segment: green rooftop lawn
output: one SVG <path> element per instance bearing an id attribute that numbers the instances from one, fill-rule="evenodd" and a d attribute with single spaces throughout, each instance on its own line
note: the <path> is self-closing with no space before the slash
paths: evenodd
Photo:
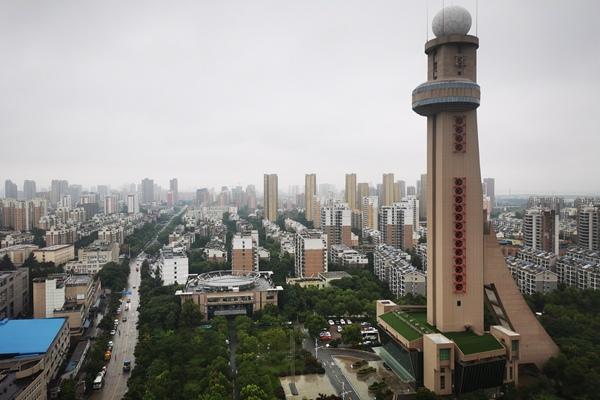
<path id="1" fill-rule="evenodd" d="M 479 336 L 472 332 L 447 332 L 443 335 L 452 340 L 453 340 L 463 353 L 463 354 L 467 355 L 495 350 L 503 349 L 502 345 L 490 334 L 486 334 Z"/>
<path id="2" fill-rule="evenodd" d="M 388 324 L 402 336 L 409 341 L 417 340 L 425 334 L 435 333 L 440 332 L 435 328 L 427 323 L 427 319 L 426 312 L 416 312 L 395 311 L 381 314 L 380 318 Z M 501 349 L 504 347 L 490 334 L 485 334 L 480 336 L 472 332 L 464 331 L 466 332 L 447 332 L 442 334 L 455 343 L 465 355 Z"/>
<path id="3" fill-rule="evenodd" d="M 412 341 L 420 338 L 425 334 L 433 333 L 437 330 L 426 323 L 426 313 L 410 313 L 399 311 L 393 311 L 380 316 L 382 320 L 388 324 L 401 335 L 409 341 Z"/>

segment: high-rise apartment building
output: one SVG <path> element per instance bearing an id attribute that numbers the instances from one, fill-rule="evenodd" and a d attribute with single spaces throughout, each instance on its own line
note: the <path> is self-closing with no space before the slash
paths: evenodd
<path id="1" fill-rule="evenodd" d="M 278 200 L 278 178 L 277 174 L 264 174 L 264 218 L 272 222 L 275 222 L 277 218 Z"/>
<path id="2" fill-rule="evenodd" d="M 378 230 L 378 196 L 367 196 L 362 198 L 361 213 L 361 229 L 369 228 L 373 230 Z"/>
<path id="3" fill-rule="evenodd" d="M 359 209 L 359 204 L 357 201 L 357 178 L 355 173 L 345 174 L 345 200 L 351 210 L 355 210 Z"/>
<path id="4" fill-rule="evenodd" d="M 29 292 L 29 268 L 18 268 L 13 271 L 0 271 L 0 320 L 22 317 L 29 312 L 30 293 Z"/>
<path id="5" fill-rule="evenodd" d="M 232 250 L 231 254 L 232 258 L 232 270 L 234 274 L 236 273 L 259 272 L 259 258 L 257 245 L 251 236 L 236 234 L 232 240 Z"/>
<path id="6" fill-rule="evenodd" d="M 352 210 L 344 203 L 335 203 L 321 207 L 320 214 L 320 228 L 327 237 L 328 248 L 329 246 L 342 244 L 351 247 L 352 243 L 351 237 L 352 235 L 351 228 L 352 230 Z"/>
<path id="7" fill-rule="evenodd" d="M 322 231 L 310 229 L 306 229 L 296 233 L 295 240 L 295 273 L 296 277 L 316 277 L 320 273 L 328 271 L 328 256 L 327 236 Z"/>
<path id="8" fill-rule="evenodd" d="M 144 178 L 141 183 L 141 203 L 144 204 L 149 204 L 153 202 L 154 200 L 154 182 L 153 180 L 148 178 Z"/>
<path id="9" fill-rule="evenodd" d="M 139 204 L 138 197 L 136 193 L 132 193 L 127 195 L 127 212 L 130 214 L 135 214 L 139 213 Z"/>
<path id="10" fill-rule="evenodd" d="M 409 196 L 416 196 L 417 191 L 415 186 L 408 186 L 406 190 L 406 195 Z"/>
<path id="11" fill-rule="evenodd" d="M 490 198 L 490 202 L 492 210 L 496 205 L 495 194 L 495 179 L 493 178 L 484 178 L 483 183 L 483 187 L 484 195 Z"/>
<path id="12" fill-rule="evenodd" d="M 255 210 L 257 206 L 256 190 L 254 185 L 248 185 L 246 188 L 246 206 L 251 210 Z"/>
<path id="13" fill-rule="evenodd" d="M 366 182 L 361 182 L 357 184 L 357 201 L 358 203 L 357 205 L 361 210 L 363 202 L 363 198 L 368 196 L 370 195 L 370 191 L 369 184 Z"/>
<path id="14" fill-rule="evenodd" d="M 9 179 L 5 179 L 5 198 L 10 199 L 18 199 L 18 189 L 17 184 L 13 182 Z"/>
<path id="15" fill-rule="evenodd" d="M 383 175 L 382 190 L 381 194 L 382 198 L 380 197 L 381 205 L 386 206 L 391 206 L 394 201 L 394 173 L 384 173 Z"/>
<path id="16" fill-rule="evenodd" d="M 118 212 L 118 205 L 117 196 L 115 195 L 106 195 L 104 199 L 104 211 L 106 215 L 114 214 Z"/>
<path id="17" fill-rule="evenodd" d="M 427 174 L 421 174 L 421 177 L 418 183 L 418 188 L 420 188 L 420 192 L 418 194 L 419 203 L 424 205 L 427 204 Z M 423 221 L 427 219 L 427 207 L 419 207 L 419 221 Z"/>
<path id="18" fill-rule="evenodd" d="M 59 201 L 63 198 L 63 196 L 68 194 L 68 180 L 51 180 L 50 202 L 52 207 L 55 207 Z"/>
<path id="19" fill-rule="evenodd" d="M 28 201 L 21 201 L 13 199 L 5 199 L 0 202 L 0 213 L 2 217 L 0 221 L 0 226 L 20 231 L 29 231 L 38 226 L 40 219 L 48 214 L 47 203 L 45 199 L 36 199 Z"/>
<path id="20" fill-rule="evenodd" d="M 405 181 L 401 180 L 399 180 L 395 182 L 394 187 L 394 202 L 398 202 L 406 196 L 406 185 Z"/>
<path id="21" fill-rule="evenodd" d="M 378 226 L 383 242 L 384 243 L 397 249 L 405 249 L 404 234 L 404 210 L 398 202 L 390 206 L 383 206 L 379 208 L 379 217 Z"/>
<path id="22" fill-rule="evenodd" d="M 169 184 L 170 192 L 172 192 L 173 198 L 173 204 L 177 204 L 177 203 L 179 200 L 178 183 L 178 179 L 176 178 L 174 178 L 170 180 Z"/>
<path id="23" fill-rule="evenodd" d="M 196 192 L 196 204 L 202 206 L 202 205 L 206 206 L 210 205 L 211 201 L 211 196 L 209 191 L 206 187 L 201 189 L 197 189 Z"/>
<path id="24" fill-rule="evenodd" d="M 316 174 L 305 174 L 305 211 L 305 216 L 308 221 L 314 221 L 319 215 L 315 214 L 313 198 L 317 195 Z"/>
<path id="25" fill-rule="evenodd" d="M 534 250 L 538 250 L 558 254 L 559 246 L 559 231 L 560 227 L 559 220 L 559 216 L 554 210 L 542 208 L 532 208 L 526 210 L 523 219 L 523 233 L 524 245 Z"/>
<path id="26" fill-rule="evenodd" d="M 579 246 L 589 250 L 600 251 L 600 206 L 596 205 L 590 205 L 588 206 L 583 206 L 578 209 L 577 221 L 578 241 Z"/>
<path id="27" fill-rule="evenodd" d="M 32 180 L 26 180 L 25 179 L 23 188 L 25 201 L 26 200 L 30 200 L 36 197 L 36 182 Z"/>

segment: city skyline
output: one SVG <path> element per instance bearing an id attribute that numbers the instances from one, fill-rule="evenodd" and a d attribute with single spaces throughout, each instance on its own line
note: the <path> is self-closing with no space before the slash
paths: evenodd
<path id="1" fill-rule="evenodd" d="M 109 3 L 31 2 L 6 3 L 0 6 L 0 42 L 7 60 L 0 68 L 0 83 L 7 94 L 0 103 L 5 115 L 2 124 L 5 148 L 27 148 L 27 158 L 19 150 L 5 153 L 2 180 L 10 178 L 21 186 L 25 178 L 47 183 L 54 177 L 89 186 L 114 178 L 135 183 L 147 175 L 166 188 L 170 177 L 178 176 L 182 190 L 241 182 L 259 187 L 263 172 L 278 172 L 281 187 L 301 183 L 305 173 L 316 172 L 320 182 L 331 182 L 342 188 L 345 173 L 356 172 L 358 181 L 378 182 L 384 171 L 413 183 L 425 169 L 423 122 L 409 112 L 411 84 L 424 79 L 421 42 L 407 39 L 420 32 L 425 40 L 426 4 L 383 2 L 366 9 L 359 4 L 339 1 L 291 3 L 266 1 L 249 4 L 188 4 L 175 9 L 165 2 L 148 8 L 139 3 L 111 7 Z M 600 142 L 600 136 L 592 134 L 598 122 L 593 108 L 598 81 L 588 79 L 589 72 L 600 69 L 600 56 L 585 51 L 588 45 L 600 39 L 592 21 L 600 7 L 596 2 L 526 2 L 480 3 L 476 30 L 485 45 L 478 60 L 483 72 L 478 80 L 487 88 L 480 119 L 483 175 L 497 178 L 496 193 L 599 194 L 600 172 L 586 168 Z M 315 142 L 321 149 L 336 148 L 337 157 L 311 155 Z M 534 46 L 521 37 L 553 37 Z M 241 169 L 239 163 L 251 153 L 257 156 Z M 516 87 L 523 88 L 515 108 L 513 94 Z M 565 152 L 565 135 L 574 149 Z M 458 1 L 471 10 L 473 1 Z M 430 2 L 430 11 L 441 5 Z M 373 149 L 365 153 L 365 144 Z"/>

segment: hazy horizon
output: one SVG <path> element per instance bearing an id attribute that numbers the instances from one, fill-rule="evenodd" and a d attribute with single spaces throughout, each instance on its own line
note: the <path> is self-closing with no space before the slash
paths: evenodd
<path id="1" fill-rule="evenodd" d="M 332 183 L 343 190 L 344 173 L 357 172 L 357 182 L 380 183 L 383 172 L 391 172 L 412 186 L 426 169 L 426 120 L 411 111 L 411 91 L 426 79 L 426 6 L 430 20 L 441 7 L 442 1 L 383 1 L 375 3 L 342 0 L 293 2 L 280 0 L 213 2 L 80 1 L 60 0 L 49 2 L 25 1 L 0 1 L 0 47 L 5 60 L 0 66 L 0 87 L 5 95 L 0 100 L 3 152 L 0 182 L 11 178 L 22 191 L 23 179 L 34 179 L 39 188 L 48 187 L 51 179 L 64 179 L 87 187 L 105 183 L 114 188 L 149 177 L 165 188 L 170 177 L 178 177 L 180 192 L 201 188 L 254 184 L 262 192 L 262 173 L 278 173 L 280 190 L 286 191 L 289 185 L 303 186 L 305 173 L 317 173 L 317 183 Z M 600 54 L 589 49 L 600 37 L 594 21 L 600 10 L 599 2 L 528 1 L 479 1 L 478 21 L 470 31 L 479 35 L 478 80 L 483 92 L 478 115 L 482 177 L 495 177 L 497 194 L 519 193 L 592 195 L 600 193 L 600 168 L 593 168 L 600 145 L 600 114 L 595 111 L 600 82 L 593 74 L 600 69 Z M 469 8 L 475 20 L 475 0 L 453 2 Z"/>

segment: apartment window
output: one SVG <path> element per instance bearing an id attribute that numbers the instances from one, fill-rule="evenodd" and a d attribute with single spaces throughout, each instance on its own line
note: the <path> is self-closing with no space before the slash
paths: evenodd
<path id="1" fill-rule="evenodd" d="M 519 348 L 519 341 L 517 340 L 513 340 L 511 344 L 512 351 L 514 352 L 518 352 Z"/>
<path id="2" fill-rule="evenodd" d="M 445 375 L 441 375 L 440 378 L 440 388 L 441 390 L 445 389 Z"/>
<path id="3" fill-rule="evenodd" d="M 444 349 L 440 349 L 439 352 L 439 360 L 442 361 L 446 361 L 450 359 L 450 349 L 446 348 Z"/>

